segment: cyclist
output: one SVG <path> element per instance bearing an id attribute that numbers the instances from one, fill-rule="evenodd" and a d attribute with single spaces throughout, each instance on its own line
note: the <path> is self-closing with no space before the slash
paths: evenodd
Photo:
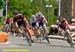
<path id="1" fill-rule="evenodd" d="M 68 33 L 68 37 L 71 42 L 72 40 L 71 34 L 69 30 L 69 25 L 67 21 L 63 16 L 59 21 L 58 28 L 58 29 L 61 33 L 62 30 L 64 30 Z"/>
<path id="2" fill-rule="evenodd" d="M 32 15 L 30 19 L 30 24 L 32 28 L 36 28 L 36 16 L 34 15 Z"/>
<path id="3" fill-rule="evenodd" d="M 37 28 L 38 24 L 36 22 L 36 16 L 34 15 L 32 15 L 30 19 L 30 23 L 31 27 L 34 31 L 34 35 L 35 35 L 37 39 L 38 37 L 39 32 Z"/>
<path id="4" fill-rule="evenodd" d="M 8 32 L 9 30 L 9 29 L 11 22 L 11 18 L 7 17 L 9 18 L 5 19 L 3 26 L 4 24 L 3 28 L 3 31 Z"/>
<path id="5" fill-rule="evenodd" d="M 7 18 L 6 20 L 5 18 L 4 24 L 8 24 L 9 25 L 11 21 L 11 18 Z"/>
<path id="6" fill-rule="evenodd" d="M 44 34 L 47 35 L 48 31 L 46 26 L 47 22 L 47 21 L 44 15 L 40 12 L 38 12 L 36 17 L 36 21 L 38 24 L 40 29 L 41 26 L 44 31 Z"/>
<path id="7" fill-rule="evenodd" d="M 26 28 L 30 26 L 29 25 L 27 19 L 21 14 L 16 10 L 13 12 L 14 18 L 13 19 L 13 23 L 15 27 L 15 28 L 18 32 L 23 33 L 20 28 L 20 26 L 22 26 L 23 24 L 23 26 L 28 33 L 29 36 L 32 42 L 33 42 L 31 33 L 30 33 L 28 28 Z"/>

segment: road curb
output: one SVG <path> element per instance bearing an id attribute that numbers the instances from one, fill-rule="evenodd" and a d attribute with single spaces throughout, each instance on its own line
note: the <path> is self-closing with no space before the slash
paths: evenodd
<path id="1" fill-rule="evenodd" d="M 64 37 L 60 36 L 51 35 L 47 36 L 52 39 L 57 39 L 64 40 Z"/>
<path id="2" fill-rule="evenodd" d="M 50 35 L 48 37 L 49 39 L 53 39 L 64 40 L 64 37 L 60 36 Z M 74 46 L 75 44 L 75 37 L 71 39 L 73 39 Z"/>

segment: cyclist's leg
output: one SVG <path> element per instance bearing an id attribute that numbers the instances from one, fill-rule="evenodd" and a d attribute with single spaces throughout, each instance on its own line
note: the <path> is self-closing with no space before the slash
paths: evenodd
<path id="1" fill-rule="evenodd" d="M 38 30 L 36 26 L 34 27 L 33 28 L 34 34 L 37 38 L 38 32 Z"/>
<path id="2" fill-rule="evenodd" d="M 45 24 L 44 23 L 42 27 L 44 31 L 44 35 L 42 40 L 46 39 L 49 44 L 50 44 L 50 42 L 48 36 L 48 30 Z"/>
<path id="3" fill-rule="evenodd" d="M 20 32 L 18 33 L 22 33 L 21 28 L 20 30 L 20 25 L 15 25 L 14 23 L 14 27 L 15 31 Z"/>
<path id="4" fill-rule="evenodd" d="M 66 30 L 68 34 L 68 38 L 72 41 L 72 39 L 71 34 L 69 30 Z"/>
<path id="5" fill-rule="evenodd" d="M 45 23 L 43 22 L 41 22 L 40 25 L 42 28 L 43 36 L 46 35 L 48 35 L 48 31 Z"/>
<path id="6" fill-rule="evenodd" d="M 8 32 L 9 27 L 7 23 L 6 23 L 3 28 L 4 28 L 4 31 L 7 32 Z"/>
<path id="7" fill-rule="evenodd" d="M 30 30 L 28 26 L 26 27 L 27 26 L 24 27 L 27 32 L 29 36 L 29 38 L 33 44 L 34 41 L 32 39 L 32 35 L 30 31 L 28 30 Z"/>
<path id="8" fill-rule="evenodd" d="M 43 24 L 43 28 L 46 35 L 48 32 L 48 30 L 46 24 Z"/>
<path id="9" fill-rule="evenodd" d="M 75 48 L 74 47 L 73 41 L 71 35 L 71 34 L 69 30 L 67 30 L 68 35 L 67 33 L 68 36 L 67 39 L 68 37 L 67 41 L 70 43 L 71 47 Z"/>
<path id="10" fill-rule="evenodd" d="M 10 23 L 8 23 L 8 31 L 10 31 Z"/>
<path id="11" fill-rule="evenodd" d="M 36 29 L 38 34 L 39 36 L 41 34 L 40 30 L 40 26 Z"/>
<path id="12" fill-rule="evenodd" d="M 30 27 L 26 26 L 24 27 L 26 31 L 27 31 L 29 36 L 31 37 L 29 38 L 32 38 L 32 34 L 30 33 L 29 28 Z"/>
<path id="13" fill-rule="evenodd" d="M 59 27 L 58 28 L 58 33 L 60 36 L 64 36 L 63 32 L 62 34 L 63 29 Z"/>
<path id="14" fill-rule="evenodd" d="M 40 32 L 40 23 L 37 23 L 36 26 L 36 31 L 37 39 L 39 37 L 41 33 Z"/>
<path id="15" fill-rule="evenodd" d="M 44 37 L 43 40 L 48 38 L 48 32 L 47 28 L 45 24 L 42 24 L 42 28 L 44 32 L 44 36 L 43 34 Z"/>

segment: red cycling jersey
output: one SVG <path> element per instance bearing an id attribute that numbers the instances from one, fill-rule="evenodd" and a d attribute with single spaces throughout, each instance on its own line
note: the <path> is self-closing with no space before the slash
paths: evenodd
<path id="1" fill-rule="evenodd" d="M 67 20 L 64 18 L 62 18 L 59 23 L 60 23 L 59 26 L 61 29 L 68 30 L 69 28 L 67 24 Z"/>
<path id="2" fill-rule="evenodd" d="M 42 22 L 44 18 L 42 17 L 38 17 L 40 18 L 36 19 L 36 22 Z"/>
<path id="3" fill-rule="evenodd" d="M 11 22 L 10 18 L 7 18 L 6 21 L 7 25 L 8 24 Z"/>

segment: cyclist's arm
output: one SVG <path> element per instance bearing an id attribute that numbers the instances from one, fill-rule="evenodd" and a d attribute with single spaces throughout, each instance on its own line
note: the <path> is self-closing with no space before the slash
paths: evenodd
<path id="1" fill-rule="evenodd" d="M 29 26 L 28 20 L 26 18 L 23 19 L 27 24 Z"/>
<path id="2" fill-rule="evenodd" d="M 18 27 L 18 26 L 17 22 L 14 22 L 14 26 Z"/>
<path id="3" fill-rule="evenodd" d="M 43 17 L 46 24 L 48 23 L 45 17 Z"/>
<path id="4" fill-rule="evenodd" d="M 13 25 L 18 27 L 18 25 L 15 18 L 13 18 Z"/>
<path id="5" fill-rule="evenodd" d="M 69 28 L 69 25 L 67 21 L 66 22 L 66 23 Z"/>

